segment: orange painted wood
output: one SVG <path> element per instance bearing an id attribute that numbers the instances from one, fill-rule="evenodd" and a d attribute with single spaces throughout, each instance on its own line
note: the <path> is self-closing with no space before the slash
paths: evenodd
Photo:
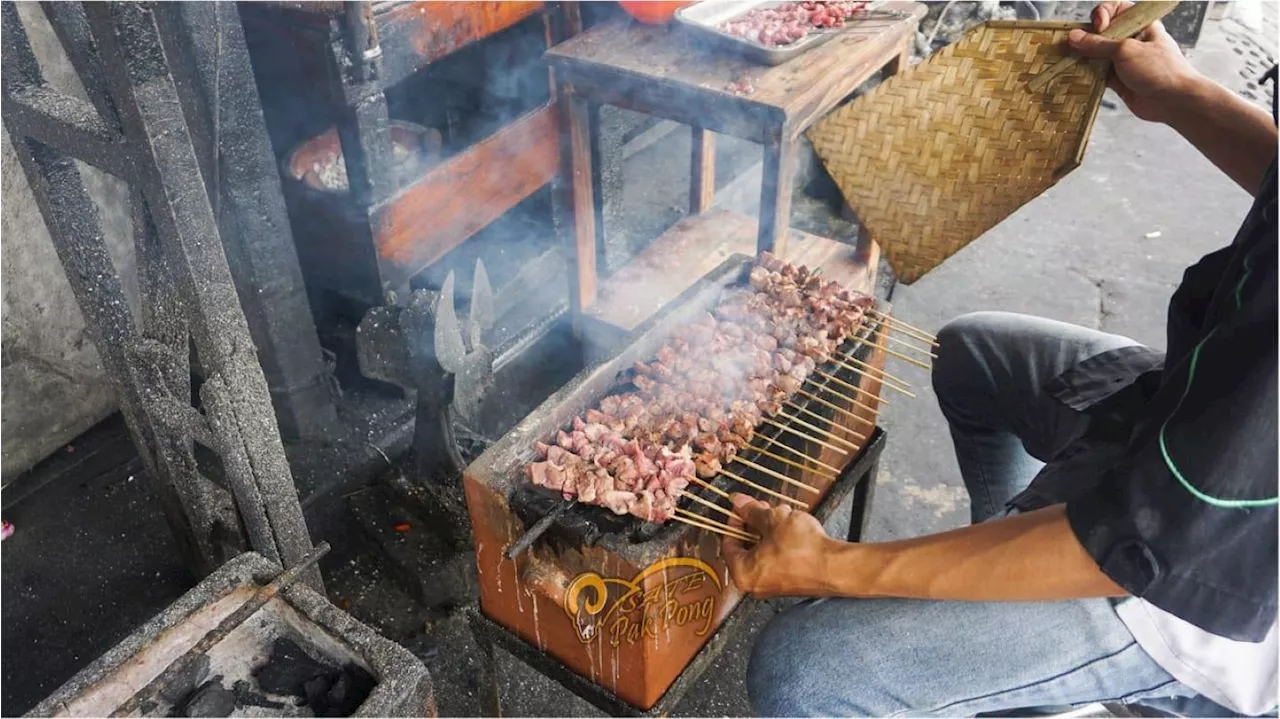
<path id="1" fill-rule="evenodd" d="M 381 6 L 376 10 L 379 33 L 396 32 L 406 38 L 422 65 L 445 56 L 470 43 L 510 27 L 540 11 L 545 3 L 517 1 L 505 2 L 431 2 L 387 3 L 385 11 Z"/>
<path id="2" fill-rule="evenodd" d="M 484 140 L 438 165 L 371 213 L 378 256 L 386 274 L 404 281 L 437 260 L 543 186 L 555 176 L 559 160 L 559 143 L 556 105 L 547 104 L 531 112 Z"/>

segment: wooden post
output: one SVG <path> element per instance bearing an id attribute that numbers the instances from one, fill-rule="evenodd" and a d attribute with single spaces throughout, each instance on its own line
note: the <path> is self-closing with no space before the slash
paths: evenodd
<path id="1" fill-rule="evenodd" d="M 695 126 L 692 129 L 692 144 L 690 178 L 689 205 L 690 215 L 700 214 L 709 209 L 714 204 L 715 186 L 715 133 Z"/>
<path id="2" fill-rule="evenodd" d="M 571 306 L 575 316 L 575 326 L 579 314 L 595 302 L 597 289 L 596 224 L 590 141 L 590 115 L 586 102 L 573 94 L 572 88 L 563 83 L 558 83 L 558 104 L 561 115 L 561 190 L 568 196 L 562 204 L 561 230 L 574 263 L 570 276 Z"/>
<path id="3" fill-rule="evenodd" d="M 757 245 L 757 254 L 768 251 L 785 258 L 785 246 L 792 200 L 792 184 L 795 166 L 796 144 L 794 140 L 783 139 L 776 143 L 764 145 L 763 177 Z"/>

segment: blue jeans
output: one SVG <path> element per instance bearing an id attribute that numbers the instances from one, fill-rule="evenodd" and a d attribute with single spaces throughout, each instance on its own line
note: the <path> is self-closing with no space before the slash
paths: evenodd
<path id="1" fill-rule="evenodd" d="M 1138 702 L 1173 709 L 1173 699 L 1199 700 L 1194 691 L 1174 679 L 1140 648 L 1106 599 L 1027 603 L 991 603 L 902 600 L 819 599 L 802 602 L 775 617 L 758 638 L 749 665 L 747 684 L 753 708 L 761 716 L 963 716 L 1033 707 L 1077 705 L 1099 702 Z M 988 312 L 965 315 L 942 328 L 933 374 L 935 392 L 950 428 L 961 472 L 971 500 L 974 523 L 1004 514 L 1005 504 L 1026 486 L 1047 460 L 1086 431 L 1087 418 L 1043 393 L 1044 384 L 1073 365 L 1100 352 L 1136 344 L 1133 340 L 1049 320 L 1013 314 Z M 1223 716 L 1228 711 L 1204 700 L 1198 709 L 1182 700 L 1179 712 Z"/>

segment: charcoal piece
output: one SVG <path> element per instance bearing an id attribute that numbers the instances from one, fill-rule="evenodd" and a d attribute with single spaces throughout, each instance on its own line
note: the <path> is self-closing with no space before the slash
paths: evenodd
<path id="1" fill-rule="evenodd" d="M 304 686 L 309 680 L 334 673 L 336 669 L 321 663 L 312 658 L 293 640 L 283 637 L 278 637 L 273 644 L 272 652 L 266 664 L 257 670 L 254 675 L 263 691 L 274 694 L 306 697 Z"/>
<path id="2" fill-rule="evenodd" d="M 210 659 L 207 654 L 201 654 L 194 660 L 186 664 L 182 671 L 174 675 L 165 687 L 160 690 L 159 695 L 160 699 L 169 704 L 175 706 L 179 705 L 208 679 L 210 668 Z"/>
<path id="3" fill-rule="evenodd" d="M 253 685 L 247 680 L 242 679 L 234 682 L 232 689 L 237 704 L 242 707 L 254 706 L 277 709 L 284 708 L 286 704 L 272 700 L 253 689 Z"/>
<path id="4" fill-rule="evenodd" d="M 320 717 L 331 716 L 324 711 L 327 704 L 326 694 L 338 677 L 338 672 L 332 674 L 317 676 L 310 679 L 304 684 L 304 692 L 306 699 L 306 705 L 311 708 L 315 715 Z"/>
<path id="5" fill-rule="evenodd" d="M 176 716 L 187 717 L 228 717 L 236 710 L 236 698 L 234 694 L 223 686 L 220 675 L 207 682 L 194 692 L 190 697 L 176 712 Z"/>
<path id="6" fill-rule="evenodd" d="M 333 677 L 322 693 L 308 694 L 308 703 L 317 717 L 347 717 L 355 713 L 364 702 L 377 684 L 376 679 L 365 670 L 355 665 L 346 665 L 340 673 Z M 315 689 L 319 690 L 322 685 L 317 679 Z"/>

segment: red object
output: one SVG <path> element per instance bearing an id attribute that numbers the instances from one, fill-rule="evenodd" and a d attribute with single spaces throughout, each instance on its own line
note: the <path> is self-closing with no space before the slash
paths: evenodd
<path id="1" fill-rule="evenodd" d="M 671 21 L 676 11 L 691 3 L 687 1 L 649 0 L 619 0 L 619 5 L 633 18 L 643 23 L 654 25 L 664 25 Z"/>
<path id="2" fill-rule="evenodd" d="M 400 532 L 408 532 L 411 528 L 411 524 L 406 522 L 402 522 L 394 525 L 395 531 Z"/>

